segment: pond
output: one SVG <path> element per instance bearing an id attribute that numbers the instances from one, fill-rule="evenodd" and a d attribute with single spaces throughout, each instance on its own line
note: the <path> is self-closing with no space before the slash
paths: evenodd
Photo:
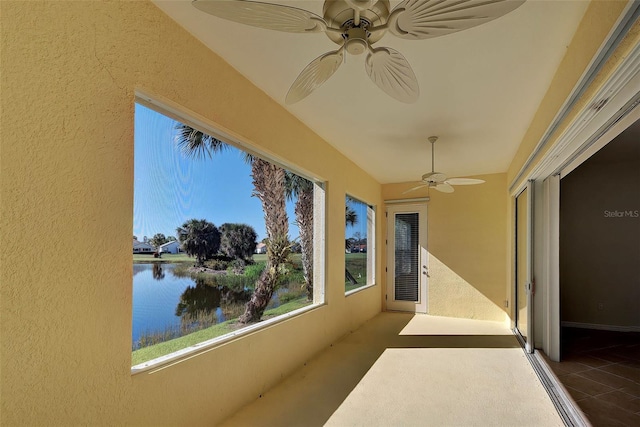
<path id="1" fill-rule="evenodd" d="M 175 264 L 165 263 L 154 263 L 150 264 L 133 264 L 133 309 L 132 350 L 154 343 L 151 339 L 160 342 L 186 334 L 238 316 L 243 312 L 244 305 L 250 296 L 250 292 L 232 292 L 226 288 L 206 285 L 203 281 L 193 279 L 189 277 L 180 277 L 174 273 Z"/>
<path id="2" fill-rule="evenodd" d="M 170 340 L 228 320 L 237 318 L 244 313 L 246 303 L 250 298 L 253 291 L 238 287 L 238 283 L 246 283 L 246 276 L 208 276 L 204 279 L 194 279 L 187 273 L 175 271 L 176 264 L 154 262 L 156 263 L 133 263 L 133 301 L 132 350 Z M 275 308 L 286 302 L 304 295 L 301 278 L 284 281 L 273 295 L 267 309 Z M 240 290 L 234 291 L 221 284 L 226 283 Z M 253 278 L 250 285 L 243 286 L 253 286 Z M 235 279 L 245 279 L 239 282 Z"/>

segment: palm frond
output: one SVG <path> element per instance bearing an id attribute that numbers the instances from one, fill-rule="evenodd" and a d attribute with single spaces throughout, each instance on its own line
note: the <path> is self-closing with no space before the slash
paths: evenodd
<path id="1" fill-rule="evenodd" d="M 210 135 L 206 134 L 187 125 L 181 123 L 177 123 L 175 128 L 176 132 L 175 140 L 182 153 L 187 157 L 195 159 L 212 158 L 213 154 L 221 152 L 230 147 L 226 143 Z"/>

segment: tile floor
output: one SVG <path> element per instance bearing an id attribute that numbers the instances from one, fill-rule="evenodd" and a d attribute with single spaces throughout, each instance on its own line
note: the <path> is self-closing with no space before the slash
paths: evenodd
<path id="1" fill-rule="evenodd" d="M 631 332 L 627 333 L 569 328 L 563 328 L 563 358 L 561 362 L 553 362 L 544 357 L 553 371 L 594 427 L 605 426 L 640 426 L 640 333 Z"/>

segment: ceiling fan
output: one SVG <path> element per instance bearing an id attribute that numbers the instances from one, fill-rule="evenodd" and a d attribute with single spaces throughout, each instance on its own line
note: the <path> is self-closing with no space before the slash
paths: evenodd
<path id="1" fill-rule="evenodd" d="M 484 180 L 467 178 L 447 178 L 445 174 L 439 172 L 435 172 L 434 165 L 434 146 L 439 137 L 434 136 L 428 137 L 428 139 L 431 144 L 431 149 L 432 153 L 431 157 L 432 163 L 432 171 L 423 175 L 421 179 L 422 184 L 412 188 L 402 193 L 405 194 L 424 187 L 433 188 L 444 193 L 450 193 L 454 192 L 453 185 L 472 185 L 481 184 L 485 182 Z"/>
<path id="2" fill-rule="evenodd" d="M 345 51 L 353 56 L 366 52 L 365 69 L 372 81 L 387 94 L 403 103 L 413 103 L 419 98 L 419 85 L 411 66 L 401 53 L 389 47 L 371 47 L 388 32 L 400 38 L 413 40 L 431 38 L 449 34 L 485 23 L 508 13 L 522 5 L 525 0 L 404 0 L 390 11 L 390 0 L 325 0 L 323 8 L 323 18 L 309 11 L 289 6 L 245 0 L 195 0 L 191 2 L 197 9 L 220 18 L 256 27 L 294 33 L 312 33 L 323 32 L 340 48 L 317 57 L 302 71 L 289 90 L 285 99 L 286 104 L 292 104 L 305 98 L 334 74 L 344 60 Z"/>

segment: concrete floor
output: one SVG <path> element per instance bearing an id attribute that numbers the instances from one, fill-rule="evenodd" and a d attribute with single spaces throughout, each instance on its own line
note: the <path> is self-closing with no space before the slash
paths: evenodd
<path id="1" fill-rule="evenodd" d="M 315 357 L 284 381 L 226 421 L 223 426 L 526 426 L 563 426 L 562 421 L 511 331 L 503 323 L 396 313 L 382 313 Z"/>

